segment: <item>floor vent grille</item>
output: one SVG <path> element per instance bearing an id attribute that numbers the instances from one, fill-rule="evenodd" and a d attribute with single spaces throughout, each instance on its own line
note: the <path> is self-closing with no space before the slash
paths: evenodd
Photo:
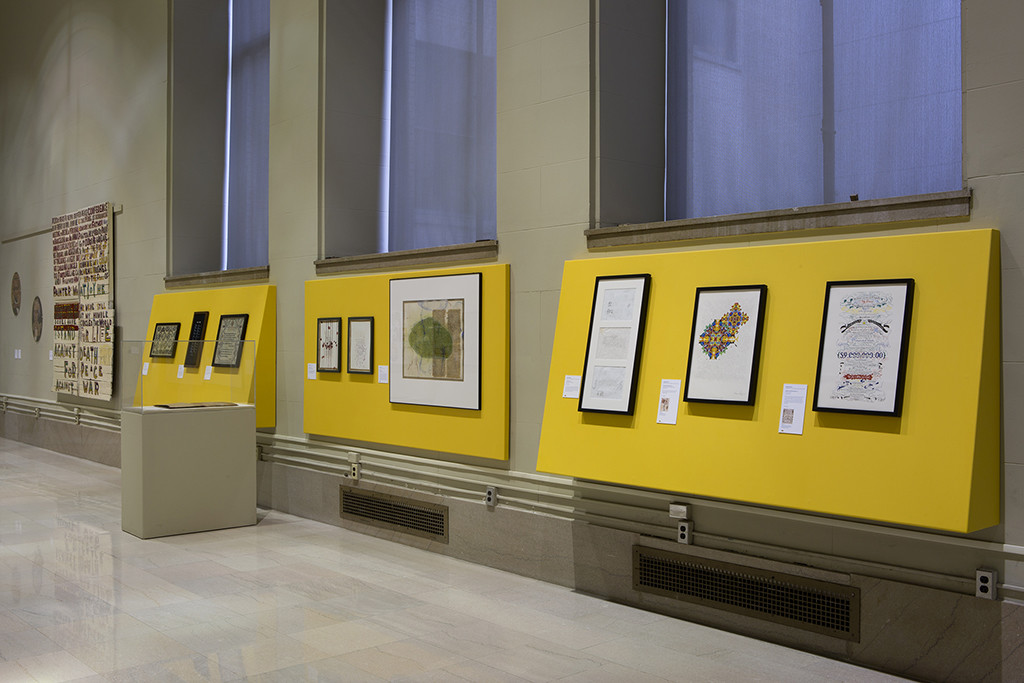
<path id="1" fill-rule="evenodd" d="M 852 586 L 831 583 L 729 563 L 699 558 L 642 546 L 633 546 L 633 581 L 634 589 L 759 618 L 849 640 L 860 641 L 860 589 Z"/>
<path id="2" fill-rule="evenodd" d="M 381 527 L 399 531 L 448 543 L 448 510 L 447 506 L 410 499 L 372 491 L 355 491 L 343 485 L 340 488 L 340 513 L 341 517 Z"/>

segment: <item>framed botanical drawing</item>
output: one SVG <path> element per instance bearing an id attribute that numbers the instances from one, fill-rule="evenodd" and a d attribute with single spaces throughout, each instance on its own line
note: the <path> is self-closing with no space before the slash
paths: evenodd
<path id="1" fill-rule="evenodd" d="M 347 372 L 355 374 L 373 374 L 373 317 L 349 317 L 348 322 Z"/>
<path id="2" fill-rule="evenodd" d="M 198 311 L 194 313 L 189 334 L 189 343 L 187 347 L 183 365 L 186 367 L 198 367 L 201 359 L 204 343 L 206 327 L 208 322 L 209 312 L 205 311 Z"/>
<path id="3" fill-rule="evenodd" d="M 180 329 L 180 323 L 157 323 L 154 327 L 153 337 L 150 349 L 150 357 L 155 358 L 174 358 L 178 336 Z"/>
<path id="4" fill-rule="evenodd" d="M 826 289 L 813 406 L 814 411 L 845 412 L 897 416 L 901 414 L 914 288 L 914 279 L 876 280 L 827 282 Z"/>
<path id="5" fill-rule="evenodd" d="M 389 391 L 390 402 L 479 410 L 480 406 L 481 376 L 481 273 L 469 273 L 458 275 L 392 279 L 390 285 L 389 325 L 391 373 Z"/>
<path id="6" fill-rule="evenodd" d="M 603 276 L 596 279 L 578 409 L 578 411 L 629 414 L 633 413 L 637 389 L 637 384 L 651 278 L 650 274 Z"/>
<path id="7" fill-rule="evenodd" d="M 318 318 L 317 325 L 317 358 L 316 371 L 321 372 L 340 372 L 340 358 L 341 324 L 342 320 L 339 316 L 331 318 Z"/>
<path id="8" fill-rule="evenodd" d="M 218 367 L 239 367 L 244 346 L 245 333 L 249 314 L 232 314 L 220 316 L 217 338 L 211 365 Z"/>
<path id="9" fill-rule="evenodd" d="M 691 331 L 684 395 L 684 400 L 690 402 L 724 403 L 753 405 L 756 391 L 767 290 L 766 285 L 697 287 Z"/>

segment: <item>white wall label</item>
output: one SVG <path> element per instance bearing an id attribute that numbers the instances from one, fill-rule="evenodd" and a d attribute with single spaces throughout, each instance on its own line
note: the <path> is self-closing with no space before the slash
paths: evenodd
<path id="1" fill-rule="evenodd" d="M 184 377 L 185 366 L 183 365 L 179 365 L 178 368 L 177 374 L 177 378 L 180 379 Z"/>
<path id="2" fill-rule="evenodd" d="M 804 416 L 807 393 L 807 384 L 784 384 L 779 426 L 779 433 L 801 435 L 803 432 Z"/>
<path id="3" fill-rule="evenodd" d="M 148 375 L 149 366 L 149 362 L 144 362 L 142 368 L 142 373 L 140 373 L 144 376 Z"/>
<path id="4" fill-rule="evenodd" d="M 385 365 L 378 365 L 377 379 L 378 383 L 384 384 L 388 384 L 389 380 L 389 366 Z"/>
<path id="5" fill-rule="evenodd" d="M 670 424 L 675 425 L 677 421 L 678 408 L 681 389 L 681 379 L 662 379 L 661 386 L 656 423 L 661 424 Z"/>
<path id="6" fill-rule="evenodd" d="M 581 386 L 581 376 L 575 375 L 565 375 L 563 386 L 562 398 L 578 399 Z"/>
<path id="7" fill-rule="evenodd" d="M 308 363 L 307 366 L 307 379 L 311 380 L 315 380 L 317 378 L 316 363 Z"/>
<path id="8" fill-rule="evenodd" d="M 204 374 L 204 380 L 210 380 L 212 377 L 213 366 L 206 366 Z"/>

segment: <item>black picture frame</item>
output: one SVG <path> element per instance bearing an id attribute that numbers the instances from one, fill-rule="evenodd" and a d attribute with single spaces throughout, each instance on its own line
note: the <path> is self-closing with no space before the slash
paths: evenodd
<path id="1" fill-rule="evenodd" d="M 813 411 L 877 415 L 900 417 L 902 412 L 915 283 L 911 278 L 829 281 L 826 285 L 813 403 Z M 889 335 L 894 332 L 900 333 L 898 340 Z"/>
<path id="2" fill-rule="evenodd" d="M 176 347 L 181 324 L 177 322 L 172 323 L 155 323 L 154 330 L 150 348 L 150 358 L 174 358 L 176 351 Z"/>
<path id="3" fill-rule="evenodd" d="M 245 313 L 237 314 L 220 315 L 217 338 L 211 365 L 215 367 L 226 367 L 235 368 L 239 367 L 244 347 L 245 334 L 249 315 Z"/>
<path id="4" fill-rule="evenodd" d="M 635 405 L 651 281 L 651 274 L 638 274 L 599 276 L 596 279 L 577 411 L 632 415 Z"/>
<path id="5" fill-rule="evenodd" d="M 317 319 L 317 357 L 316 368 L 317 372 L 328 372 L 337 373 L 341 372 L 340 358 L 341 334 L 342 317 L 325 317 Z"/>
<path id="6" fill-rule="evenodd" d="M 683 400 L 687 402 L 747 405 L 754 405 L 759 370 L 767 292 L 767 285 L 754 285 L 699 287 L 696 290 Z M 755 323 L 744 329 L 751 322 Z"/>
<path id="7" fill-rule="evenodd" d="M 209 313 L 208 311 L 198 311 L 193 314 L 189 335 L 189 342 L 187 346 L 183 365 L 190 368 L 199 366 L 201 359 Z"/>
<path id="8" fill-rule="evenodd" d="M 370 316 L 348 317 L 348 328 L 346 362 L 346 369 L 348 374 L 372 374 L 374 362 L 374 318 Z"/>

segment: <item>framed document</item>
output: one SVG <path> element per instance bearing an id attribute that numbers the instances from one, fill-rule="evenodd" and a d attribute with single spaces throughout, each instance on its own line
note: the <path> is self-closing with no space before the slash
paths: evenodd
<path id="1" fill-rule="evenodd" d="M 150 357 L 155 358 L 174 358 L 178 336 L 180 329 L 180 323 L 157 323 L 154 328 L 153 337 L 150 350 Z"/>
<path id="2" fill-rule="evenodd" d="M 317 325 L 317 358 L 316 371 L 321 372 L 340 372 L 340 332 L 342 319 L 338 317 L 331 318 L 318 318 Z"/>
<path id="3" fill-rule="evenodd" d="M 189 334 L 189 343 L 187 347 L 183 365 L 186 367 L 199 367 L 204 344 L 205 334 L 209 313 L 206 311 L 194 312 Z"/>
<path id="4" fill-rule="evenodd" d="M 479 410 L 481 386 L 481 272 L 458 275 L 391 279 L 389 312 L 391 377 L 389 384 L 390 402 Z"/>
<path id="5" fill-rule="evenodd" d="M 651 278 L 650 274 L 603 276 L 596 279 L 578 409 L 585 412 L 633 414 Z"/>
<path id="6" fill-rule="evenodd" d="M 911 318 L 914 279 L 827 282 L 826 289 L 813 406 L 813 410 L 900 416 L 901 412 Z"/>
<path id="7" fill-rule="evenodd" d="M 697 288 L 691 332 L 684 396 L 684 401 L 752 405 L 755 399 L 767 289 L 765 285 L 705 287 Z"/>
<path id="8" fill-rule="evenodd" d="M 220 316 L 217 338 L 211 365 L 217 367 L 239 367 L 244 346 L 245 333 L 249 314 L 233 314 Z"/>
<path id="9" fill-rule="evenodd" d="M 373 349 L 373 317 L 349 317 L 348 322 L 347 372 L 354 374 L 372 374 L 374 358 Z"/>

